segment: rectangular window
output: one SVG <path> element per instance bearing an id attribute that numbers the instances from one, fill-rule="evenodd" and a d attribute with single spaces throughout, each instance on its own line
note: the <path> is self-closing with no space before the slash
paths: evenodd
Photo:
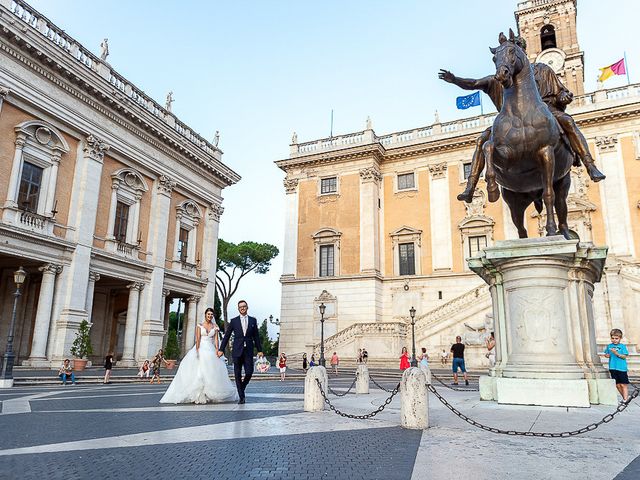
<path id="1" fill-rule="evenodd" d="M 472 164 L 470 163 L 464 163 L 463 166 L 463 171 L 464 179 L 467 180 L 471 174 L 471 168 Z"/>
<path id="2" fill-rule="evenodd" d="M 323 277 L 326 276 L 334 276 L 334 245 L 321 245 L 320 248 L 320 261 L 319 276 Z"/>
<path id="3" fill-rule="evenodd" d="M 179 234 L 178 251 L 179 257 L 181 262 L 187 262 L 188 256 L 189 231 L 189 230 L 181 227 Z"/>
<path id="4" fill-rule="evenodd" d="M 44 169 L 37 166 L 24 161 L 23 165 L 19 188 L 18 203 L 19 208 L 32 212 L 36 212 L 38 207 L 38 203 L 42 180 L 43 170 Z"/>
<path id="5" fill-rule="evenodd" d="M 472 236 L 468 238 L 469 244 L 469 258 L 474 257 L 479 251 L 487 246 L 487 237 L 483 235 L 484 236 Z"/>
<path id="6" fill-rule="evenodd" d="M 330 178 L 325 178 L 321 179 L 321 194 L 336 193 L 337 191 L 337 177 L 332 177 Z"/>
<path id="7" fill-rule="evenodd" d="M 399 244 L 399 271 L 400 275 L 415 275 L 415 260 L 414 243 L 406 243 L 404 244 Z"/>
<path id="8" fill-rule="evenodd" d="M 398 180 L 398 190 L 411 189 L 415 188 L 415 180 L 414 173 L 408 173 L 406 174 L 400 174 L 397 176 Z"/>
<path id="9" fill-rule="evenodd" d="M 115 219 L 114 230 L 113 234 L 117 241 L 120 242 L 125 243 L 127 239 L 127 231 L 129 211 L 129 205 L 122 202 L 118 201 L 116 207 L 116 212 Z"/>

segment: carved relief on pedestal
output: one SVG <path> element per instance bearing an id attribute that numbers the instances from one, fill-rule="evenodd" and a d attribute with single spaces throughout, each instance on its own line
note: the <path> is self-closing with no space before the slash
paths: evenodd
<path id="1" fill-rule="evenodd" d="M 432 179 L 436 179 L 445 178 L 446 176 L 447 169 L 448 167 L 446 162 L 443 162 L 443 163 L 431 165 L 428 166 Z"/>
<path id="2" fill-rule="evenodd" d="M 560 330 L 558 323 L 559 315 L 554 309 L 562 303 L 555 292 L 537 292 L 526 289 L 521 292 L 513 291 L 510 296 L 509 306 L 516 334 L 514 339 L 521 348 L 531 344 L 531 342 L 540 344 L 549 342 L 556 346 L 558 345 L 558 337 Z"/>

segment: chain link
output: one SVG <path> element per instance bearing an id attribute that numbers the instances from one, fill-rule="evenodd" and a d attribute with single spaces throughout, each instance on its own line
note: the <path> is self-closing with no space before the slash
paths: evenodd
<path id="1" fill-rule="evenodd" d="M 611 422 L 615 416 L 623 411 L 627 408 L 631 401 L 638 397 L 640 393 L 640 389 L 636 388 L 627 401 L 619 404 L 614 412 L 606 415 L 599 421 L 595 422 L 576 430 L 561 432 L 538 432 L 510 430 L 505 430 L 493 427 L 487 426 L 470 418 L 459 411 L 454 407 L 443 397 L 437 391 L 432 385 L 427 385 L 428 389 L 434 394 L 443 405 L 460 418 L 471 425 L 486 431 L 498 434 L 503 434 L 515 436 L 540 437 L 549 438 L 565 438 L 580 435 L 587 432 L 593 431 L 603 424 Z"/>
<path id="2" fill-rule="evenodd" d="M 346 391 L 342 393 L 339 393 L 335 392 L 328 384 L 328 391 L 332 394 L 336 396 L 341 397 L 346 395 L 352 390 L 355 385 L 357 381 L 357 375 L 350 387 Z"/>
<path id="3" fill-rule="evenodd" d="M 432 372 L 431 373 L 432 378 L 434 378 L 441 384 L 445 387 L 452 390 L 457 391 L 479 391 L 479 387 L 477 388 L 472 387 L 470 388 L 456 388 L 455 386 L 451 386 L 445 383 L 437 376 Z"/>
<path id="4" fill-rule="evenodd" d="M 386 388 L 381 385 L 370 375 L 369 374 L 369 379 L 380 389 L 388 393 L 390 393 L 394 390 L 390 390 Z"/>
<path id="5" fill-rule="evenodd" d="M 329 399 L 325 393 L 319 380 L 316 378 L 316 383 L 320 391 L 325 403 L 329 406 L 330 410 L 341 416 L 346 418 L 366 420 L 372 418 L 385 409 L 387 405 L 389 405 L 395 396 L 399 392 L 400 386 L 399 382 L 393 391 L 392 391 L 390 396 L 385 400 L 385 402 L 372 412 L 364 415 L 358 415 L 350 414 L 342 412 L 332 405 Z"/>

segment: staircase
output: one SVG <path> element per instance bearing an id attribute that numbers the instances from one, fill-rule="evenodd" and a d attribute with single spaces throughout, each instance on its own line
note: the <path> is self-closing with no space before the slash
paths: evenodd
<path id="1" fill-rule="evenodd" d="M 415 324 L 416 331 L 424 332 L 422 336 L 426 336 L 428 331 L 439 325 L 443 320 L 447 320 L 454 316 L 459 316 L 469 309 L 481 305 L 484 307 L 487 301 L 490 301 L 490 293 L 488 285 L 482 284 L 426 313 L 418 317 Z"/>

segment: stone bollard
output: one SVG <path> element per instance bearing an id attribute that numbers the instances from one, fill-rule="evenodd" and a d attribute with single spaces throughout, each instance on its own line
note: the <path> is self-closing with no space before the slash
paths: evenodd
<path id="1" fill-rule="evenodd" d="M 357 378 L 356 383 L 356 394 L 369 394 L 369 374 L 367 365 L 363 364 L 359 364 L 357 368 L 356 373 Z"/>
<path id="2" fill-rule="evenodd" d="M 328 376 L 325 367 L 319 366 L 314 366 L 309 369 L 305 378 L 304 401 L 304 411 L 313 412 L 323 411 L 325 406 L 325 402 L 320 390 L 316 382 L 317 378 L 320 382 L 323 390 L 328 396 Z"/>
<path id="3" fill-rule="evenodd" d="M 425 373 L 426 377 L 426 383 L 427 385 L 431 385 L 431 373 L 430 368 L 421 364 L 419 364 L 419 368 Z"/>
<path id="4" fill-rule="evenodd" d="M 401 425 L 403 428 L 416 429 L 424 429 L 428 428 L 428 393 L 426 383 L 426 375 L 424 371 L 416 367 L 412 367 L 404 371 L 401 382 L 400 387 L 401 417 Z"/>

